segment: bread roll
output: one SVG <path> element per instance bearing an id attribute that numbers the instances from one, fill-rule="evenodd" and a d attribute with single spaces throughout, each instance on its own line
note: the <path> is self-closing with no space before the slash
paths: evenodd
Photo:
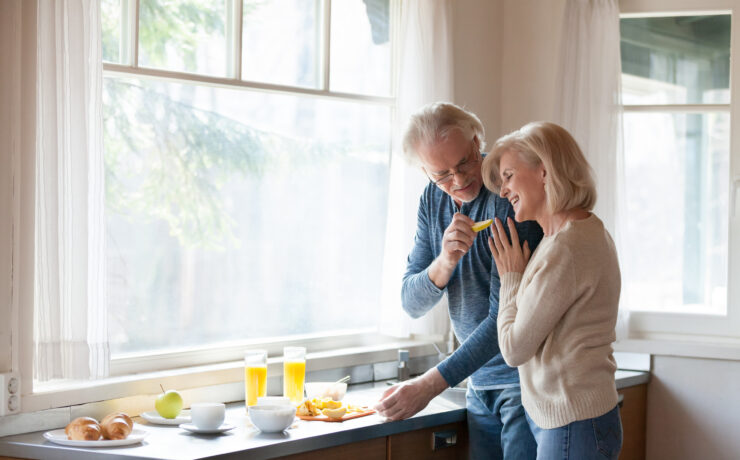
<path id="1" fill-rule="evenodd" d="M 98 440 L 101 436 L 101 428 L 96 419 L 89 417 L 79 417 L 70 422 L 65 428 L 65 433 L 69 440 L 78 440 L 93 441 Z"/>
<path id="2" fill-rule="evenodd" d="M 133 428 L 133 422 L 127 414 L 122 412 L 115 412 L 117 413 L 112 413 L 103 418 L 100 424 L 102 435 L 105 439 L 114 440 L 125 439 L 131 432 Z"/>

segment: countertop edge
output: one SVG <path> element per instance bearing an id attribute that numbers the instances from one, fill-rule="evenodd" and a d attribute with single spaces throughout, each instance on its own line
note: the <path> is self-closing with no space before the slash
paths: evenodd
<path id="1" fill-rule="evenodd" d="M 249 452 L 249 458 L 257 460 L 267 459 L 308 452 L 321 449 L 336 447 L 347 444 L 374 439 L 431 427 L 464 421 L 466 420 L 466 409 L 460 408 L 445 412 L 375 425 L 362 427 L 356 429 L 332 433 L 268 446 L 264 448 Z M 245 451 L 239 451 L 208 458 L 220 459 L 243 458 Z"/>
<path id="2" fill-rule="evenodd" d="M 617 391 L 628 387 L 649 383 L 650 379 L 650 373 L 643 371 L 617 371 L 623 375 L 616 379 L 616 385 Z"/>
<path id="3" fill-rule="evenodd" d="M 222 459 L 241 458 L 246 454 L 255 459 L 265 459 L 313 451 L 403 433 L 467 420 L 465 406 L 457 405 L 446 410 L 416 416 L 405 420 L 375 424 L 303 438 L 258 447 L 241 449 L 228 452 L 216 452 L 211 456 L 202 456 L 193 458 L 205 458 Z M 98 459 L 104 451 L 107 459 L 136 459 L 157 458 L 144 455 L 132 455 L 122 452 L 118 455 L 114 448 L 95 450 L 52 445 L 44 442 L 7 441 L 0 437 L 0 456 L 7 456 L 23 458 L 40 458 L 53 460 L 82 459 Z M 650 382 L 650 373 L 643 371 L 628 371 L 618 370 L 616 378 L 616 386 L 618 390 Z M 181 458 L 176 455 L 167 458 Z"/>

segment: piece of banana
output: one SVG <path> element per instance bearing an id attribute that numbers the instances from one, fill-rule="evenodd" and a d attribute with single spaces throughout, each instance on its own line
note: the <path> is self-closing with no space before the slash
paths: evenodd
<path id="1" fill-rule="evenodd" d="M 330 418 L 338 419 L 343 417 L 346 413 L 347 411 L 345 407 L 338 407 L 340 408 L 332 409 L 325 409 L 323 410 L 323 414 Z"/>
<path id="2" fill-rule="evenodd" d="M 343 406 L 341 401 L 334 401 L 330 399 L 328 400 L 324 400 L 323 403 L 323 408 L 326 409 L 337 409 Z"/>

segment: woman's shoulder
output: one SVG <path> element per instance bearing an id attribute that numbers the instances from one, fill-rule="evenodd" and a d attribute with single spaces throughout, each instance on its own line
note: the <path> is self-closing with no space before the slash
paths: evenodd
<path id="1" fill-rule="evenodd" d="M 600 256 L 607 252 L 616 252 L 615 246 L 611 236 L 601 220 L 596 214 L 590 213 L 587 218 L 572 220 L 563 229 L 554 236 L 558 246 L 567 247 L 576 257 L 593 256 Z"/>

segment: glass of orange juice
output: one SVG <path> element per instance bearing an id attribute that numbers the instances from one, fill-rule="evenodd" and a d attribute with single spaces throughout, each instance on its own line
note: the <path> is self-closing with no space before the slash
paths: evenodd
<path id="1" fill-rule="evenodd" d="M 245 403 L 247 407 L 252 406 L 257 404 L 257 398 L 266 396 L 267 357 L 267 350 L 257 349 L 255 350 L 247 350 L 245 353 Z"/>
<path id="2" fill-rule="evenodd" d="M 305 359 L 306 349 L 303 347 L 284 347 L 284 362 L 283 385 L 284 391 L 283 396 L 289 398 L 293 404 L 299 404 L 303 401 L 305 374 Z"/>

